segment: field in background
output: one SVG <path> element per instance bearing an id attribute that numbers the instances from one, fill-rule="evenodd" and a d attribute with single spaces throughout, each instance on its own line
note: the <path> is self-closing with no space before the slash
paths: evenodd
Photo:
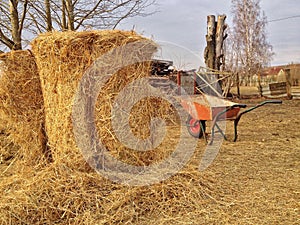
<path id="1" fill-rule="evenodd" d="M 243 97 L 244 94 L 244 96 L 248 96 L 259 95 L 258 89 L 257 87 L 249 86 L 241 86 L 240 89 L 240 93 Z M 235 95 L 237 95 L 237 89 L 236 87 L 232 87 L 231 89 L 231 93 Z"/>
<path id="2" fill-rule="evenodd" d="M 258 97 L 260 94 L 258 90 L 258 87 L 250 86 L 241 86 L 240 88 L 240 92 L 241 96 L 245 98 L 254 97 Z M 300 99 L 300 86 L 292 86 L 291 91 L 294 99 Z M 234 87 L 230 90 L 233 95 L 237 96 L 237 89 L 238 88 Z M 286 98 L 286 91 L 285 94 L 280 95 L 281 97 L 285 96 Z M 264 95 L 265 93 L 267 97 L 268 96 L 265 90 Z M 276 96 L 273 96 L 273 98 L 276 98 Z M 284 91 L 283 92 L 284 94 Z"/>

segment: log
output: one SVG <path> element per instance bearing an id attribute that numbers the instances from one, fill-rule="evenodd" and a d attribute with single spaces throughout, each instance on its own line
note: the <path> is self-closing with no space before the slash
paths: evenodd
<path id="1" fill-rule="evenodd" d="M 216 46 L 215 40 L 216 24 L 215 17 L 214 15 L 211 15 L 207 16 L 207 32 L 206 39 L 207 45 L 205 49 L 205 55 L 204 53 L 205 63 L 208 68 L 215 69 L 215 61 L 216 57 L 215 44 Z"/>
<path id="2" fill-rule="evenodd" d="M 224 63 L 222 59 L 223 59 L 223 43 L 226 37 L 226 35 L 224 35 L 224 32 L 227 26 L 225 24 L 226 15 L 219 15 L 218 18 L 216 30 L 216 38 L 215 36 L 216 42 L 216 54 L 215 69 L 219 70 L 220 72 L 221 68 L 221 65 Z"/>

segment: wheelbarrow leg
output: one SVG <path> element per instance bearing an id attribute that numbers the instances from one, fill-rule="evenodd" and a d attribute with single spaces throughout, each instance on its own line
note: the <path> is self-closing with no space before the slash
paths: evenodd
<path id="1" fill-rule="evenodd" d="M 212 123 L 211 135 L 211 139 L 210 140 L 209 145 L 212 145 L 214 140 L 214 135 L 215 131 L 213 130 L 215 130 L 216 122 L 217 118 L 215 117 Z"/>
<path id="2" fill-rule="evenodd" d="M 227 140 L 227 139 L 221 128 L 218 126 L 217 122 L 221 116 L 230 110 L 234 108 L 246 108 L 246 105 L 244 104 L 238 104 L 231 106 L 224 109 L 223 111 L 216 115 L 213 121 L 212 125 L 212 129 L 211 140 L 209 144 L 212 145 L 214 140 L 215 127 L 217 127 L 220 133 L 221 133 L 225 140 Z M 236 119 L 235 130 L 235 140 L 237 137 L 237 128 L 238 122 L 243 113 L 241 113 L 238 117 L 240 118 Z"/>
<path id="3" fill-rule="evenodd" d="M 236 142 L 238 135 L 237 127 L 241 117 L 241 113 L 234 121 L 234 137 L 233 142 Z"/>
<path id="4" fill-rule="evenodd" d="M 202 122 L 201 120 L 200 123 L 200 127 L 202 131 L 205 142 L 208 143 L 205 131 L 206 127 L 204 127 L 203 123 L 207 122 L 206 121 Z"/>
<path id="5" fill-rule="evenodd" d="M 238 115 L 234 121 L 234 138 L 233 142 L 236 142 L 238 136 L 237 127 L 240 120 L 242 116 L 243 115 L 256 109 L 267 104 L 282 104 L 282 101 L 280 100 L 267 100 L 269 101 L 265 101 L 244 111 L 239 114 Z"/>
<path id="6" fill-rule="evenodd" d="M 223 132 L 222 130 L 216 122 L 216 128 L 217 126 L 218 130 L 226 141 L 227 141 L 227 137 L 226 136 Z"/>
<path id="7" fill-rule="evenodd" d="M 211 138 L 209 144 L 210 145 L 212 145 L 214 140 L 215 130 L 215 126 L 221 134 L 226 141 L 227 139 L 224 133 L 217 123 L 219 117 L 218 116 L 216 117 L 215 118 L 212 123 Z"/>

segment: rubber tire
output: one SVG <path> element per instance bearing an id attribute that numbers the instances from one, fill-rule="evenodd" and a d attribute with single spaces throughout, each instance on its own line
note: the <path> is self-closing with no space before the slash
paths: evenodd
<path id="1" fill-rule="evenodd" d="M 205 133 L 206 127 L 206 121 L 204 120 L 199 120 L 195 119 L 191 116 L 189 114 L 186 124 L 187 124 L 187 128 L 190 135 L 196 138 L 200 138 L 203 137 L 203 132 L 201 128 L 200 124 L 201 122 L 204 131 Z"/>

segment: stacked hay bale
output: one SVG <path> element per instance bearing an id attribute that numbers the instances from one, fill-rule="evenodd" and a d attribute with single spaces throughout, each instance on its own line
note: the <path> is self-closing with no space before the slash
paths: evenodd
<path id="1" fill-rule="evenodd" d="M 44 34 L 35 39 L 32 44 L 32 49 L 35 55 L 40 75 L 44 97 L 46 120 L 46 128 L 48 137 L 54 160 L 62 160 L 70 162 L 70 166 L 74 166 L 78 168 L 83 165 L 82 156 L 75 143 L 72 127 L 72 107 L 79 83 L 84 73 L 92 64 L 97 59 L 104 54 L 117 47 L 142 40 L 148 40 L 149 54 L 152 55 L 156 50 L 156 45 L 151 41 L 141 37 L 134 32 L 116 31 L 86 31 L 84 32 L 56 32 Z M 135 155 L 121 143 L 116 138 L 111 125 L 111 107 L 115 98 L 126 85 L 139 78 L 149 76 L 150 68 L 150 62 L 141 62 L 124 67 L 110 77 L 100 92 L 96 107 L 96 122 L 99 135 L 107 148 L 116 156 L 121 156 L 126 162 L 136 162 L 137 157 L 142 158 L 140 164 L 150 163 L 145 161 L 157 157 L 157 159 L 163 156 L 152 151 L 146 153 L 138 156 Z M 135 107 L 132 118 L 135 118 L 136 122 L 131 123 L 134 132 L 136 127 L 142 127 L 135 133 L 141 133 L 142 138 L 149 135 L 149 129 L 143 128 L 150 124 L 151 113 L 164 114 L 160 111 L 168 110 L 169 104 L 160 104 L 161 107 L 152 104 L 150 99 L 142 100 L 143 107 Z"/>
<path id="2" fill-rule="evenodd" d="M 213 181 L 209 178 L 202 175 L 192 163 L 168 180 L 149 186 L 135 187 L 117 184 L 103 177 L 92 171 L 88 171 L 80 151 L 76 146 L 72 129 L 72 107 L 79 82 L 85 70 L 101 55 L 115 47 L 143 39 L 138 35 L 132 32 L 110 31 L 92 31 L 78 33 L 72 32 L 43 34 L 32 43 L 40 76 L 45 108 L 45 124 L 54 162 L 38 170 L 29 166 L 22 170 L 14 165 L 9 169 L 14 174 L 4 177 L 6 173 L 1 173 L 0 192 L 2 196 L 0 207 L 0 222 L 35 224 L 145 224 L 153 223 L 158 224 L 175 224 L 207 222 L 207 215 L 215 211 L 214 199 L 219 199 L 221 191 L 213 185 Z M 112 76 L 101 91 L 95 108 L 96 120 L 99 135 L 104 143 L 112 153 L 126 162 L 140 165 L 154 163 L 167 153 L 173 151 L 180 134 L 175 130 L 167 134 L 167 142 L 158 149 L 139 155 L 133 153 L 116 140 L 112 129 L 110 112 L 112 103 L 119 92 L 129 83 L 137 78 L 147 76 L 149 71 L 149 63 L 145 62 L 125 67 Z M 143 138 L 147 137 L 150 131 L 146 129 L 152 116 L 167 113 L 169 104 L 164 104 L 158 99 L 153 98 L 143 100 L 133 107 L 130 124 L 133 132 Z M 149 41 L 150 48 L 155 51 L 155 45 Z M 26 105 L 33 104 L 27 101 Z M 216 221 L 220 220 L 219 216 Z"/>
<path id="3" fill-rule="evenodd" d="M 13 52 L 5 53 L 0 55 L 1 66 L 0 99 L 0 115 L 2 128 L 8 136 L 8 138 L 20 147 L 18 154 L 26 163 L 38 163 L 41 159 L 45 158 L 46 150 L 46 137 L 44 131 L 44 122 L 43 99 L 39 77 L 34 57 L 30 51 L 11 51 Z"/>

